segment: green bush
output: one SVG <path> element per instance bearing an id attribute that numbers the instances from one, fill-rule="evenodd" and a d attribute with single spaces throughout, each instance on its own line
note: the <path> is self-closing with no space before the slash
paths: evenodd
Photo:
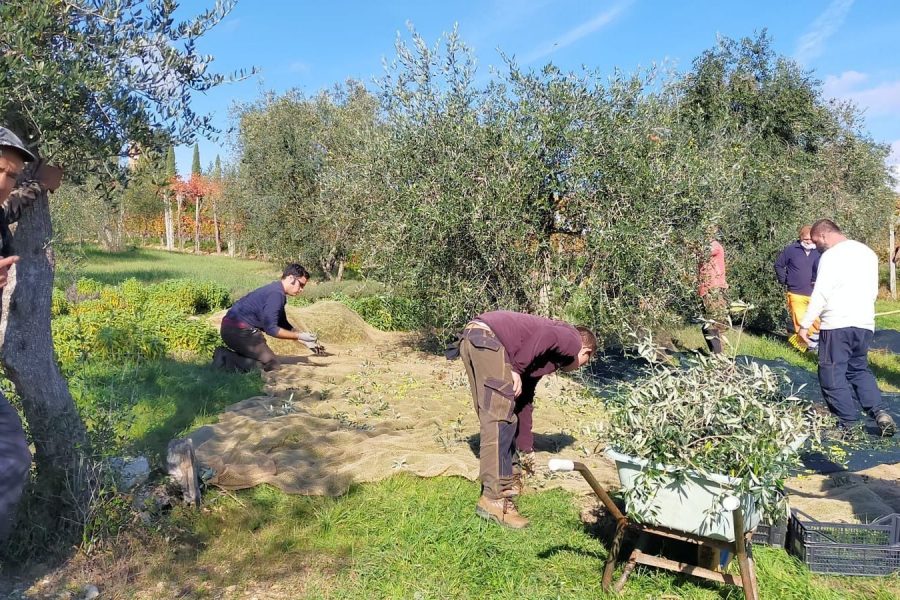
<path id="1" fill-rule="evenodd" d="M 230 294 L 227 288 L 217 283 L 181 279 L 163 281 L 147 288 L 146 302 L 151 305 L 171 307 L 185 314 L 199 314 L 223 308 L 230 304 Z"/>
<path id="2" fill-rule="evenodd" d="M 65 315 L 69 313 L 70 307 L 68 300 L 64 291 L 54 287 L 52 291 L 51 308 L 51 317 L 55 318 L 56 317 Z"/>
<path id="3" fill-rule="evenodd" d="M 391 294 L 381 294 L 356 298 L 352 298 L 342 294 L 335 294 L 333 298 L 345 304 L 356 312 L 368 323 L 379 329 L 387 331 L 407 331 L 416 329 L 422 326 L 422 308 L 420 304 L 408 298 Z"/>
<path id="4" fill-rule="evenodd" d="M 218 333 L 205 321 L 192 316 L 196 313 L 220 308 L 228 303 L 229 295 L 226 289 L 216 284 L 183 280 L 167 281 L 148 287 L 133 278 L 116 287 L 99 285 L 91 280 L 79 280 L 79 289 L 94 298 L 70 304 L 62 292 L 55 292 L 52 325 L 55 349 L 62 368 L 68 373 L 88 359 L 104 361 L 136 361 L 157 359 L 169 354 L 189 353 L 208 357 L 219 341 Z"/>
<path id="5" fill-rule="evenodd" d="M 93 297 L 99 294 L 104 285 L 96 280 L 89 278 L 80 278 L 76 281 L 75 290 L 79 297 Z"/>
<path id="6" fill-rule="evenodd" d="M 146 302 L 148 295 L 148 286 L 144 283 L 134 278 L 128 278 L 121 283 L 118 287 L 122 294 L 125 298 L 129 305 L 138 306 L 142 305 Z"/>

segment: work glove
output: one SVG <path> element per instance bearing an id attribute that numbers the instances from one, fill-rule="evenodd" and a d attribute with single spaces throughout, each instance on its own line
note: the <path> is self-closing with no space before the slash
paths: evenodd
<path id="1" fill-rule="evenodd" d="M 530 477 L 535 475 L 536 471 L 536 459 L 534 451 L 530 452 L 523 452 L 519 453 L 519 460 L 523 473 Z"/>
<path id="2" fill-rule="evenodd" d="M 316 334 L 308 332 L 303 332 L 299 334 L 298 341 L 306 346 L 311 351 L 315 354 L 320 354 L 325 352 L 325 348 L 318 343 L 318 339 Z"/>

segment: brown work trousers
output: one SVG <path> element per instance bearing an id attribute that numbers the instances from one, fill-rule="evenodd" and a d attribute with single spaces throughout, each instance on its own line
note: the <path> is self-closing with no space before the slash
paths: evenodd
<path id="1" fill-rule="evenodd" d="M 479 478 L 482 484 L 482 494 L 489 498 L 497 500 L 513 490 L 513 476 L 517 466 L 515 447 L 517 431 L 514 390 L 511 368 L 506 359 L 506 350 L 491 331 L 470 326 L 464 331 L 459 349 L 468 377 L 474 405 L 480 424 L 480 440 L 479 453 L 480 467 Z"/>

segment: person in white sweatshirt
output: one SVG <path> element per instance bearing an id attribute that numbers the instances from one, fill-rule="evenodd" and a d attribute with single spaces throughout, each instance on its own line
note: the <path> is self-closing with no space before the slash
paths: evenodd
<path id="1" fill-rule="evenodd" d="M 896 428 L 893 418 L 887 411 L 874 376 L 869 368 L 867 353 L 874 334 L 874 306 L 878 291 L 878 260 L 876 254 L 864 244 L 847 238 L 833 221 L 823 218 L 812 225 L 811 236 L 821 254 L 817 277 L 807 310 L 800 322 L 799 336 L 809 345 L 809 329 L 817 318 L 821 318 L 818 361 L 818 376 L 823 395 L 831 413 L 837 417 L 840 428 L 849 429 L 859 421 L 860 413 L 857 403 L 873 418 L 883 435 L 893 435 Z"/>

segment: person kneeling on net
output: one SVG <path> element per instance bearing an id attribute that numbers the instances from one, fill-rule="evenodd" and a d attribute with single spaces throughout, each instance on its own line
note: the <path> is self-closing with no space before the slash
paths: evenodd
<path id="1" fill-rule="evenodd" d="M 310 277 L 309 272 L 301 265 L 293 263 L 286 266 L 279 281 L 272 282 L 251 292 L 237 301 L 228 311 L 222 321 L 220 332 L 226 347 L 217 347 L 214 353 L 213 364 L 217 367 L 234 371 L 247 372 L 260 368 L 265 371 L 271 371 L 279 366 L 278 359 L 266 342 L 263 332 L 275 338 L 299 341 L 317 355 L 325 350 L 319 343 L 315 334 L 298 331 L 288 322 L 285 311 L 287 296 L 296 296 L 302 292 Z"/>
<path id="2" fill-rule="evenodd" d="M 530 434 L 530 426 L 520 432 L 518 420 L 523 407 L 516 402 L 525 394 L 530 401 L 535 387 L 541 377 L 559 370 L 574 371 L 587 363 L 597 346 L 596 338 L 590 330 L 547 318 L 509 311 L 494 311 L 482 314 L 470 321 L 458 338 L 460 342 L 448 348 L 447 359 L 461 357 L 467 373 L 475 407 L 480 423 L 479 478 L 482 484 L 482 494 L 476 506 L 476 515 L 516 530 L 528 526 L 528 520 L 519 514 L 515 503 L 517 471 L 522 469 L 516 455 L 517 438 L 524 433 Z"/>

